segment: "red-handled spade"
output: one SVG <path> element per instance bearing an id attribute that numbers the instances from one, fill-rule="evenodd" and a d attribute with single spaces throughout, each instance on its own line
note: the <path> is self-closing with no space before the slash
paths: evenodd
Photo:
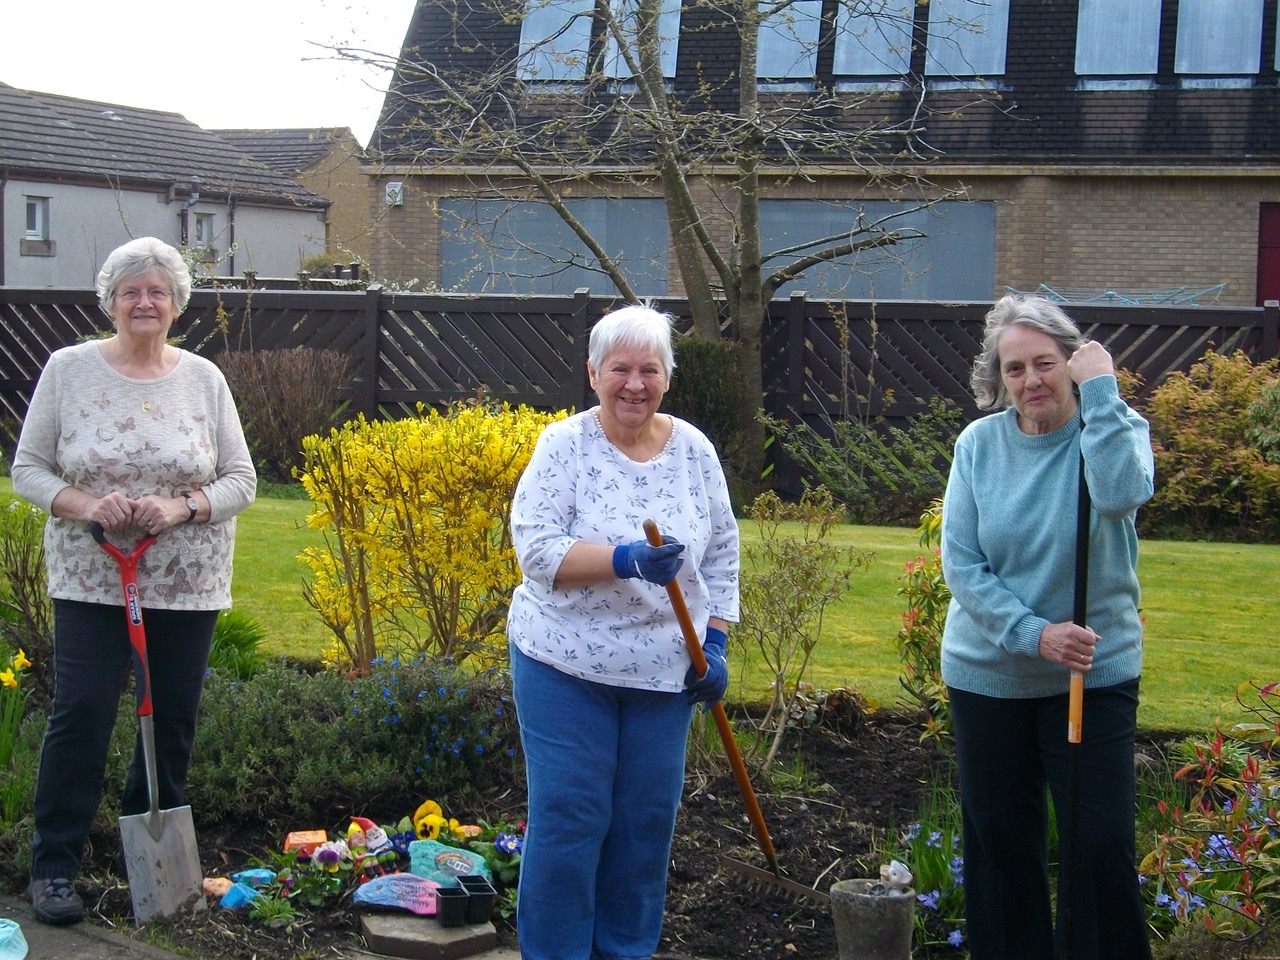
<path id="1" fill-rule="evenodd" d="M 142 612 L 136 574 L 140 559 L 156 538 L 148 535 L 127 554 L 109 542 L 101 525 L 93 522 L 89 528 L 94 539 L 116 562 L 119 567 L 136 680 L 137 712 L 149 794 L 149 812 L 119 817 L 121 840 L 136 925 L 155 918 L 206 909 L 198 850 L 190 805 L 160 810 L 159 805 L 150 675 Z"/>

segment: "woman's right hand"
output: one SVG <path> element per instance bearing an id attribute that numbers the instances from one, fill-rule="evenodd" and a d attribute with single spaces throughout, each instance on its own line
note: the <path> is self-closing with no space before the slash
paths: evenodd
<path id="1" fill-rule="evenodd" d="M 1042 658 L 1076 671 L 1087 672 L 1091 667 L 1096 645 L 1100 638 L 1090 628 L 1080 626 L 1072 622 L 1048 624 L 1042 631 L 1039 641 L 1039 654 Z"/>
<path id="2" fill-rule="evenodd" d="M 118 492 L 113 491 L 90 505 L 86 518 L 87 522 L 97 522 L 106 530 L 115 530 L 134 525 L 136 503 Z"/>

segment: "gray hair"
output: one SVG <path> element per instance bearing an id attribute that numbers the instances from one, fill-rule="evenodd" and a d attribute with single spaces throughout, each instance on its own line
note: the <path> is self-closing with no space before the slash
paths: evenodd
<path id="1" fill-rule="evenodd" d="M 144 276 L 154 271 L 159 273 L 166 279 L 178 313 L 185 310 L 190 298 L 192 283 L 190 269 L 176 248 L 154 237 L 141 237 L 125 243 L 111 252 L 97 276 L 96 289 L 101 309 L 110 317 L 118 285 L 123 281 Z"/>
<path id="2" fill-rule="evenodd" d="M 599 373 L 606 359 L 623 344 L 650 349 L 657 353 L 669 381 L 675 368 L 674 352 L 672 344 L 672 317 L 651 307 L 648 303 L 624 306 L 608 313 L 597 322 L 590 332 L 588 359 L 593 369 Z"/>
<path id="3" fill-rule="evenodd" d="M 990 410 L 1009 406 L 1011 401 L 1001 376 L 999 350 L 1000 337 L 1013 326 L 1021 325 L 1043 332 L 1055 340 L 1067 359 L 1085 342 L 1085 338 L 1077 326 L 1058 305 L 1042 297 L 1010 295 L 1000 299 L 986 315 L 982 348 L 974 364 L 970 379 L 970 383 L 979 409 Z"/>

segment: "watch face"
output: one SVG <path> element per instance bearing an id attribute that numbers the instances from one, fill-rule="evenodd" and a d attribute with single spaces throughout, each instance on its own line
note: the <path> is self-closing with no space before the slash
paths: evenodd
<path id="1" fill-rule="evenodd" d="M 186 504 L 189 510 L 193 512 L 198 511 L 199 507 L 198 501 L 194 497 L 188 496 L 186 499 Z"/>

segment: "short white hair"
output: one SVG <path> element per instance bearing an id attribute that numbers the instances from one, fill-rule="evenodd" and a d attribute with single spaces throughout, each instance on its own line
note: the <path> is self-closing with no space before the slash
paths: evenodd
<path id="1" fill-rule="evenodd" d="M 97 276 L 96 287 L 100 307 L 110 316 L 118 286 L 123 281 L 144 276 L 154 271 L 165 277 L 179 314 L 184 311 L 189 301 L 192 285 L 190 269 L 176 248 L 154 237 L 141 237 L 125 243 L 111 252 Z"/>
<path id="2" fill-rule="evenodd" d="M 608 313 L 597 322 L 590 332 L 588 359 L 593 369 L 599 372 L 607 358 L 622 345 L 631 345 L 654 350 L 658 355 L 669 381 L 675 368 L 674 350 L 672 345 L 673 318 L 645 303 L 624 306 Z"/>

